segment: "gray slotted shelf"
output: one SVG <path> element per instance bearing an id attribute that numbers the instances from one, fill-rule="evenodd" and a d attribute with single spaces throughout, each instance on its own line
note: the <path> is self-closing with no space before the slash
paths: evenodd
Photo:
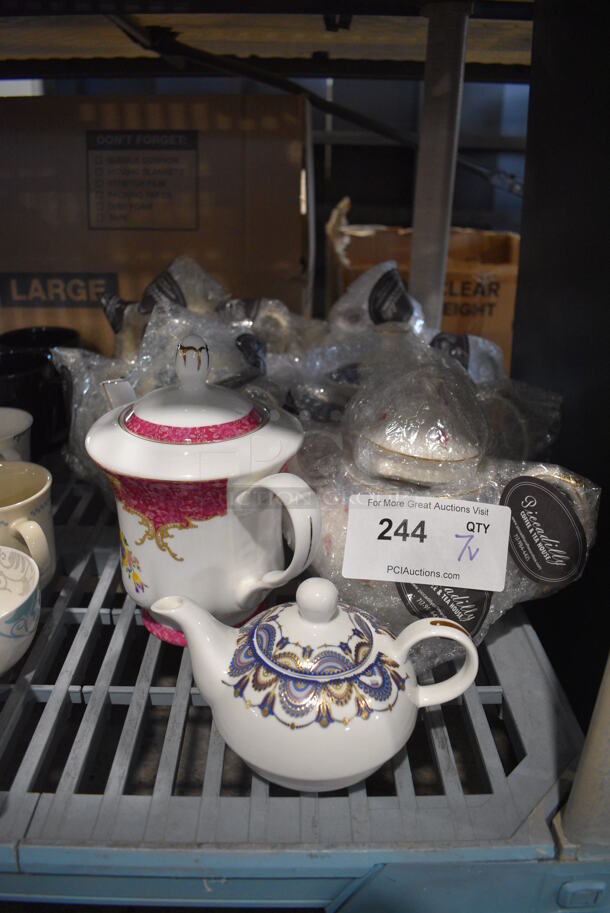
<path id="1" fill-rule="evenodd" d="M 317 851 L 457 847 L 512 848 L 518 858 L 552 858 L 554 849 L 546 821 L 561 797 L 563 776 L 580 752 L 582 735 L 539 642 L 519 610 L 512 611 L 481 650 L 482 672 L 462 700 L 422 711 L 412 738 L 390 763 L 365 783 L 333 794 L 301 795 L 277 788 L 254 776 L 224 744 L 192 680 L 189 652 L 160 643 L 143 628 L 139 610 L 121 588 L 115 517 L 94 490 L 78 483 L 59 488 L 55 509 L 59 562 L 57 578 L 45 592 L 43 616 L 34 645 L 23 662 L 0 680 L 0 872 L 150 873 L 177 872 L 208 851 L 254 852 L 280 848 Z"/>

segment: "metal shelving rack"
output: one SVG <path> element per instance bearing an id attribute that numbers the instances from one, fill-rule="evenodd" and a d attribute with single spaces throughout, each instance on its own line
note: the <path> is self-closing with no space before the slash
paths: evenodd
<path id="1" fill-rule="evenodd" d="M 540 642 L 519 609 L 497 624 L 481 651 L 482 670 L 476 683 L 458 702 L 423 711 L 408 746 L 367 782 L 331 795 L 305 796 L 272 787 L 250 773 L 223 743 L 192 681 L 188 652 L 167 646 L 146 634 L 137 609 L 121 590 L 114 516 L 93 490 L 76 483 L 55 489 L 55 515 L 60 560 L 57 578 L 44 594 L 44 616 L 32 651 L 0 684 L 0 897 L 10 899 L 221 907 L 304 907 L 337 911 L 477 911 L 509 913 L 563 909 L 610 910 L 607 826 L 591 798 L 603 793 L 603 713 L 607 714 L 608 688 L 602 685 L 587 752 L 595 763 L 577 775 L 579 797 L 598 829 L 587 833 L 575 802 L 566 819 L 580 843 L 570 845 L 556 811 L 567 795 L 582 745 L 582 735 Z M 439 0 L 429 5 L 428 56 L 414 223 L 414 258 L 421 266 L 412 284 L 432 323 L 438 322 L 450 214 L 469 3 Z M 371 13 L 367 3 L 337 3 L 333 12 Z M 419 4 L 387 4 L 388 15 L 419 12 Z M 71 4 L 42 4 L 39 12 L 74 12 Z M 240 12 L 238 4 L 216 3 L 213 11 Z M 301 12 L 326 13 L 325 4 L 305 4 Z M 278 12 L 277 4 L 256 4 L 258 12 Z"/>
<path id="2" fill-rule="evenodd" d="M 507 861 L 553 861 L 556 851 L 548 820 L 566 792 L 568 771 L 581 749 L 582 735 L 535 635 L 518 611 L 482 649 L 482 672 L 464 697 L 443 708 L 424 709 L 408 746 L 367 782 L 331 795 L 302 795 L 271 786 L 251 773 L 224 744 L 193 682 L 188 651 L 163 644 L 142 627 L 139 610 L 121 588 L 114 512 L 104 506 L 98 491 L 75 482 L 56 491 L 55 518 L 60 564 L 56 578 L 44 593 L 44 617 L 33 650 L 0 686 L 0 756 L 1 760 L 0 881 L 4 898 L 103 900 L 202 904 L 241 903 L 254 898 L 260 906 L 289 901 L 330 910 L 353 909 L 348 900 L 389 866 L 505 865 Z"/>

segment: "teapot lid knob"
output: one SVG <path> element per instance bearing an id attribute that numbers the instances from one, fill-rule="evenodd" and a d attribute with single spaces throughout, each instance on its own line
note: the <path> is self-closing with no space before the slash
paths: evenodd
<path id="1" fill-rule="evenodd" d="M 300 584 L 296 592 L 296 600 L 300 616 L 311 623 L 325 623 L 331 621 L 337 614 L 338 591 L 334 584 L 328 580 L 316 577 L 307 579 Z"/>
<path id="2" fill-rule="evenodd" d="M 189 334 L 178 345 L 175 364 L 179 386 L 186 390 L 193 391 L 199 390 L 205 386 L 209 368 L 209 352 L 207 344 L 199 335 Z"/>

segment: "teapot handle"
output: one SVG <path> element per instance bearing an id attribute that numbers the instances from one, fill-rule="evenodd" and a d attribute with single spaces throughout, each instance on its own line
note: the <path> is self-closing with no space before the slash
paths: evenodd
<path id="1" fill-rule="evenodd" d="M 476 677 L 479 663 L 477 649 L 467 632 L 459 624 L 440 618 L 428 618 L 415 621 L 403 630 L 396 640 L 394 651 L 395 658 L 402 664 L 406 662 L 408 654 L 414 645 L 424 640 L 436 638 L 445 638 L 455 641 L 463 647 L 466 653 L 465 661 L 461 667 L 454 675 L 442 682 L 429 685 L 416 685 L 412 699 L 418 708 L 443 703 L 459 696 L 466 691 Z"/>
<path id="2" fill-rule="evenodd" d="M 15 448 L 11 447 L 3 447 L 0 451 L 0 461 L 19 461 L 24 460 L 22 456 Z"/>
<path id="3" fill-rule="evenodd" d="M 321 535 L 321 516 L 318 497 L 305 481 L 291 473 L 281 472 L 266 477 L 256 482 L 249 488 L 248 492 L 261 488 L 267 489 L 278 497 L 290 517 L 294 532 L 293 555 L 291 562 L 286 569 L 270 570 L 250 589 L 271 589 L 282 585 L 300 574 L 312 561 L 318 549 Z"/>

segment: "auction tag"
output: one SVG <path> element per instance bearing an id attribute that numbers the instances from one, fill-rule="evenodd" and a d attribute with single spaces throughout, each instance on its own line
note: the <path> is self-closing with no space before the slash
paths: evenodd
<path id="1" fill-rule="evenodd" d="M 509 507 L 467 501 L 407 496 L 390 496 L 371 493 L 350 496 L 347 532 L 342 573 L 345 578 L 391 581 L 401 581 L 497 592 L 504 590 L 511 514 Z"/>

